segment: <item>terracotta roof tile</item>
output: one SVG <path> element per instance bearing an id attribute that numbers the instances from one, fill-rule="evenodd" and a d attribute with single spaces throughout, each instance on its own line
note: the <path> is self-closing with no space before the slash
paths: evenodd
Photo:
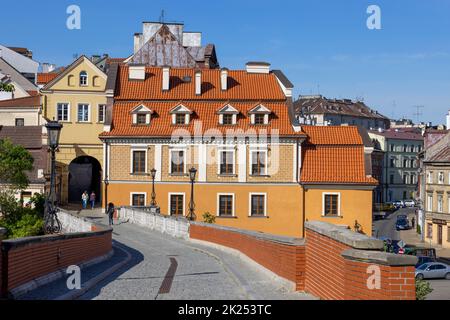
<path id="1" fill-rule="evenodd" d="M 362 184 L 375 185 L 379 183 L 373 177 L 367 177 L 365 173 L 364 148 L 363 146 L 314 146 L 310 145 L 302 148 L 303 160 L 301 177 L 301 181 L 304 183 L 358 184 Z"/>
<path id="2" fill-rule="evenodd" d="M 128 66 L 120 65 L 115 93 L 115 100 L 185 100 L 253 100 L 257 101 L 262 100 L 280 100 L 284 101 L 286 98 L 274 74 L 260 74 L 248 73 L 243 70 L 229 71 L 228 76 L 228 90 L 222 92 L 220 84 L 220 70 L 216 69 L 202 69 L 202 95 L 195 95 L 195 68 L 171 68 L 170 73 L 170 90 L 166 92 L 162 92 L 162 68 L 146 67 L 146 79 L 142 81 L 128 80 Z M 186 77 L 190 77 L 191 81 L 187 82 L 182 81 Z"/>
<path id="3" fill-rule="evenodd" d="M 363 141 L 361 135 L 360 135 L 356 126 L 301 126 L 303 132 L 305 132 L 308 137 L 308 143 L 316 145 L 363 145 Z"/>
<path id="4" fill-rule="evenodd" d="M 34 96 L 18 98 L 6 100 L 1 100 L 0 103 L 0 107 L 34 107 L 38 108 L 41 104 L 39 95 L 32 95 Z"/>
<path id="5" fill-rule="evenodd" d="M 248 102 L 228 102 L 241 113 L 238 116 L 236 125 L 220 125 L 217 110 L 228 103 L 221 102 L 195 101 L 182 101 L 178 102 L 141 102 L 153 111 L 150 125 L 133 125 L 130 111 L 142 103 L 132 102 L 115 102 L 113 110 L 113 126 L 111 132 L 105 132 L 100 135 L 104 137 L 111 136 L 165 136 L 170 137 L 174 130 L 185 129 L 192 135 L 195 133 L 196 122 L 202 133 L 208 130 L 216 130 L 222 134 L 226 134 L 228 130 L 239 130 L 243 133 L 250 135 L 253 131 L 255 134 L 260 133 L 274 134 L 274 130 L 281 135 L 286 135 L 295 136 L 296 134 L 291 125 L 289 120 L 287 107 L 285 103 L 266 102 L 262 103 L 273 112 L 270 117 L 269 125 L 251 125 L 248 111 L 255 107 L 258 103 Z M 181 125 L 172 125 L 169 111 L 181 103 L 192 111 L 191 120 L 190 124 L 185 126 Z M 211 134 L 215 131 L 209 131 Z"/>
<path id="6" fill-rule="evenodd" d="M 37 84 L 44 84 L 44 85 L 48 83 L 54 79 L 58 76 L 58 73 L 38 73 L 37 76 Z"/>

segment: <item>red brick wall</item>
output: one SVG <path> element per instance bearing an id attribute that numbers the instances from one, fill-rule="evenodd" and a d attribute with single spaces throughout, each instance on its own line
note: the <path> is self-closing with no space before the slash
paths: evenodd
<path id="1" fill-rule="evenodd" d="M 32 241 L 28 243 L 22 243 L 18 245 L 13 245 L 8 252 L 8 290 L 13 289 L 34 279 L 66 267 L 70 265 L 76 265 L 106 254 L 112 250 L 112 232 L 110 230 L 96 233 L 74 235 L 70 236 L 61 235 L 48 237 L 40 237 L 40 241 Z"/>
<path id="2" fill-rule="evenodd" d="M 304 274 L 305 264 L 305 247 L 302 245 L 290 245 L 261 239 L 236 232 L 210 227 L 196 225 L 190 224 L 190 238 L 211 242 L 238 250 L 256 262 L 280 276 L 296 283 L 296 290 L 304 290 L 305 272 Z"/>

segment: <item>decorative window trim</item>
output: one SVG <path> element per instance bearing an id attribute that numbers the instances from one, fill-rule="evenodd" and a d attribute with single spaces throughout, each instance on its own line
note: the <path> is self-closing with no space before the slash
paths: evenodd
<path id="1" fill-rule="evenodd" d="M 269 115 L 272 114 L 272 111 L 263 105 L 262 104 L 258 104 L 247 113 L 250 114 L 251 125 L 268 125 L 269 123 Z M 256 124 L 255 121 L 255 114 L 264 114 L 264 124 Z"/>
<path id="2" fill-rule="evenodd" d="M 235 217 L 235 194 L 233 193 L 218 193 L 217 195 L 217 199 L 216 216 L 219 217 Z M 225 215 L 220 215 L 220 196 L 232 196 L 232 214 L 231 216 Z"/>
<path id="3" fill-rule="evenodd" d="M 90 123 L 91 121 L 91 105 L 88 103 L 78 103 L 77 106 L 77 123 Z M 79 110 L 80 106 L 87 106 L 88 108 L 88 119 L 87 121 L 83 120 L 80 121 L 79 118 Z"/>
<path id="4" fill-rule="evenodd" d="M 107 105 L 105 104 L 98 104 L 97 111 L 98 112 L 97 117 L 97 122 L 100 123 L 104 123 L 105 121 L 106 113 L 106 109 Z M 103 119 L 101 122 L 100 119 L 100 113 L 101 114 L 102 114 Z M 103 105 L 103 112 L 101 113 L 100 110 Z"/>
<path id="5" fill-rule="evenodd" d="M 268 149 L 266 148 L 260 148 L 262 149 L 256 148 L 254 149 L 250 148 L 249 153 L 250 157 L 249 162 L 249 172 L 250 176 L 267 176 L 268 174 Z M 255 152 L 264 152 L 265 154 L 264 173 L 262 174 L 258 174 L 256 175 L 252 174 L 253 158 L 253 153 L 257 153 Z"/>
<path id="6" fill-rule="evenodd" d="M 428 193 L 427 196 L 427 203 L 426 207 L 428 212 L 432 212 L 433 210 L 433 204 L 434 206 L 433 202 L 434 200 L 433 194 Z"/>
<path id="7" fill-rule="evenodd" d="M 80 70 L 79 77 L 79 86 L 81 87 L 85 87 L 89 86 L 89 75 L 87 71 L 83 70 L 81 72 Z M 86 83 L 84 84 L 81 83 L 82 72 L 83 73 L 85 73 Z"/>
<path id="8" fill-rule="evenodd" d="M 147 202 L 147 193 L 145 192 L 130 192 L 130 206 L 134 207 L 133 206 L 133 196 L 136 195 L 144 195 L 144 206 L 146 206 Z"/>
<path id="9" fill-rule="evenodd" d="M 172 168 L 172 152 L 178 152 L 182 151 L 183 153 L 183 171 L 182 175 L 183 175 L 187 174 L 187 148 L 169 148 L 169 174 L 173 175 Z M 176 174 L 178 174 L 177 172 Z"/>
<path id="10" fill-rule="evenodd" d="M 179 114 L 184 114 L 185 116 L 185 121 L 184 125 L 188 125 L 190 122 L 190 116 L 193 112 L 188 108 L 182 104 L 178 104 L 178 105 L 171 109 L 169 113 L 172 115 L 172 125 L 183 125 L 181 124 L 177 124 L 176 121 L 176 115 Z"/>
<path id="11" fill-rule="evenodd" d="M 148 172 L 148 148 L 147 146 L 143 146 L 141 147 L 132 147 L 130 150 L 130 160 L 131 158 L 130 165 L 130 172 L 133 176 L 133 174 L 137 175 L 142 174 L 147 174 Z M 137 151 L 144 151 L 145 153 L 145 169 L 144 173 L 135 173 L 133 169 L 134 157 L 134 152 Z"/>
<path id="12" fill-rule="evenodd" d="M 59 102 L 57 103 L 56 104 L 56 119 L 60 122 L 70 122 L 71 120 L 71 107 L 70 103 L 66 102 Z M 61 105 L 67 105 L 67 120 L 58 119 L 58 106 Z"/>
<path id="13" fill-rule="evenodd" d="M 341 217 L 341 193 L 339 192 L 323 192 L 322 195 L 322 217 Z M 336 195 L 338 196 L 338 200 L 337 215 L 326 215 L 325 212 L 325 199 L 327 195 Z"/>
<path id="14" fill-rule="evenodd" d="M 172 216 L 171 211 L 171 196 L 174 195 L 174 196 L 179 195 L 183 196 L 183 205 L 182 216 L 186 216 L 186 193 L 184 192 L 169 192 L 168 195 L 168 212 L 169 216 Z"/>
<path id="15" fill-rule="evenodd" d="M 222 125 L 236 125 L 237 123 L 237 116 L 239 113 L 239 111 L 230 104 L 227 104 L 222 107 L 222 109 L 221 107 L 217 113 L 219 114 L 219 124 Z M 232 123 L 230 124 L 224 124 L 223 118 L 224 120 L 224 115 L 231 115 L 232 117 Z"/>
<path id="16" fill-rule="evenodd" d="M 219 147 L 218 150 L 219 158 L 217 162 L 218 163 L 217 170 L 217 174 L 220 175 L 227 175 L 227 173 L 223 173 L 221 172 L 222 158 L 222 153 L 225 152 L 231 152 L 233 161 L 232 164 L 233 169 L 231 174 L 234 175 L 236 174 L 236 152 L 235 148 Z"/>
<path id="17" fill-rule="evenodd" d="M 249 209 L 248 213 L 249 217 L 254 217 L 252 214 L 252 196 L 256 196 L 260 195 L 264 196 L 264 212 L 263 216 L 266 217 L 267 217 L 267 193 L 261 192 L 252 192 L 250 193 L 249 194 Z M 256 217 L 260 215 L 255 215 Z"/>

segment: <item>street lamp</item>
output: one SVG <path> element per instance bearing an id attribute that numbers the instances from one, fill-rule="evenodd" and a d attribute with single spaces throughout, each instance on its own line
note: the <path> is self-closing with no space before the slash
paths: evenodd
<path id="1" fill-rule="evenodd" d="M 189 206 L 189 210 L 188 219 L 192 221 L 196 220 L 195 219 L 195 216 L 194 209 L 195 211 L 194 194 L 194 184 L 197 170 L 193 167 L 189 170 L 189 176 L 191 183 L 191 194 Z"/>
<path id="2" fill-rule="evenodd" d="M 151 206 L 155 207 L 157 203 L 156 202 L 155 197 L 156 199 L 155 186 L 155 179 L 157 170 L 153 168 L 150 172 L 151 173 L 152 181 L 152 192 L 151 196 L 152 198 L 151 202 Z"/>
<path id="3" fill-rule="evenodd" d="M 49 151 L 51 152 L 51 161 L 50 184 L 50 190 L 47 198 L 46 199 L 46 208 L 44 226 L 44 230 L 46 234 L 52 234 L 61 232 L 62 227 L 57 215 L 58 207 L 57 209 L 56 190 L 55 180 L 56 170 L 56 165 L 55 152 L 59 145 L 60 132 L 63 126 L 56 121 L 49 121 L 46 125 L 47 131 Z"/>

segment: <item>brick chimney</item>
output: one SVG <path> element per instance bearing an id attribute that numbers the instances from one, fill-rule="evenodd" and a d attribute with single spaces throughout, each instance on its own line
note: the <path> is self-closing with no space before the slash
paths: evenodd
<path id="1" fill-rule="evenodd" d="M 169 66 L 166 66 L 162 67 L 162 89 L 163 91 L 167 91 L 171 88 L 169 88 L 170 84 L 170 68 Z"/>

